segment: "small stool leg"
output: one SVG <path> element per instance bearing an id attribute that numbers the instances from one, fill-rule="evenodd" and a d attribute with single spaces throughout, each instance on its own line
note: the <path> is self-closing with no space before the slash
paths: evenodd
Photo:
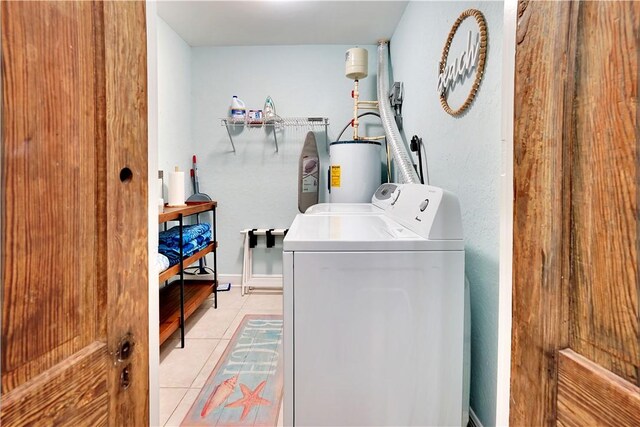
<path id="1" fill-rule="evenodd" d="M 243 254 L 243 265 L 241 279 L 241 296 L 245 295 L 246 274 L 247 266 L 247 258 L 249 247 L 249 236 L 247 232 L 244 237 Z"/>

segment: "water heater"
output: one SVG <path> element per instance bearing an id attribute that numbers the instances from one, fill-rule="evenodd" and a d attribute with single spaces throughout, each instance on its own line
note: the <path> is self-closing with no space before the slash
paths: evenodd
<path id="1" fill-rule="evenodd" d="M 353 141 L 338 141 L 330 143 L 330 164 L 329 171 L 330 203 L 370 203 L 373 195 L 381 183 L 381 162 L 380 149 L 381 145 L 380 141 L 357 140 Z"/>

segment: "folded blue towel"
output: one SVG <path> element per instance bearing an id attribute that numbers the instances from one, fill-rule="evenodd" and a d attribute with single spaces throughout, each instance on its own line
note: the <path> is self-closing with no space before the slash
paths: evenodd
<path id="1" fill-rule="evenodd" d="M 207 223 L 183 226 L 182 244 L 186 245 L 187 243 L 192 241 L 199 236 L 209 232 L 209 236 L 211 233 L 211 226 Z M 159 241 L 160 243 L 170 247 L 177 247 L 180 243 L 180 226 L 175 226 L 170 229 L 159 233 Z"/>
<path id="2" fill-rule="evenodd" d="M 186 258 L 205 248 L 211 242 L 211 230 L 187 243 L 183 247 L 183 256 Z M 179 247 L 166 245 L 160 242 L 159 247 L 159 253 L 165 255 L 169 260 L 170 266 L 180 263 L 180 252 Z"/>
<path id="3" fill-rule="evenodd" d="M 210 231 L 204 234 L 197 237 L 197 238 L 189 242 L 183 246 L 183 252 L 184 256 L 190 256 L 199 250 L 203 249 L 211 240 L 211 233 Z"/>
<path id="4" fill-rule="evenodd" d="M 160 250 L 159 252 L 163 255 L 167 257 L 169 261 L 169 265 L 170 267 L 175 265 L 179 263 L 180 261 L 179 253 L 173 250 L 169 250 L 165 251 Z"/>
<path id="5" fill-rule="evenodd" d="M 194 240 L 197 241 L 197 245 L 199 246 L 203 244 L 203 243 L 207 243 L 211 241 L 212 239 L 212 233 L 210 229 L 209 230 L 197 236 Z"/>
<path id="6" fill-rule="evenodd" d="M 210 230 L 203 234 L 198 236 L 194 239 L 184 244 L 182 249 L 185 256 L 189 256 L 195 252 L 196 248 L 200 247 L 204 244 L 205 245 L 211 241 L 212 234 Z M 179 254 L 180 249 L 179 245 L 174 242 L 164 243 L 166 242 L 159 242 L 159 249 L 161 253 L 165 251 L 172 250 Z"/>

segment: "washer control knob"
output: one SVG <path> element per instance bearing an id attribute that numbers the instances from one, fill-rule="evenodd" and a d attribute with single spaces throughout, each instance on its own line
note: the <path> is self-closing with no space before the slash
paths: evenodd
<path id="1" fill-rule="evenodd" d="M 425 200 L 421 202 L 419 207 L 420 211 L 420 212 L 424 212 L 428 206 L 429 202 L 429 199 L 425 199 Z"/>

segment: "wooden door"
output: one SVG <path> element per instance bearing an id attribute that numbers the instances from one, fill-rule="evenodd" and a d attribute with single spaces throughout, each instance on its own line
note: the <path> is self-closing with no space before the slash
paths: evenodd
<path id="1" fill-rule="evenodd" d="M 514 160 L 514 260 L 512 361 L 510 418 L 512 425 L 640 425 L 640 356 L 638 248 L 640 231 L 638 206 L 639 150 L 638 68 L 640 52 L 640 2 L 529 2 L 519 2 L 516 56 Z"/>
<path id="2" fill-rule="evenodd" d="M 4 426 L 21 425 L 117 425 L 140 426 L 148 423 L 147 124 L 145 2 L 29 2 L 3 1 L 1 5 L 2 71 L 2 398 L 0 423 Z M 118 353 L 119 343 L 127 335 L 133 346 Z"/>

